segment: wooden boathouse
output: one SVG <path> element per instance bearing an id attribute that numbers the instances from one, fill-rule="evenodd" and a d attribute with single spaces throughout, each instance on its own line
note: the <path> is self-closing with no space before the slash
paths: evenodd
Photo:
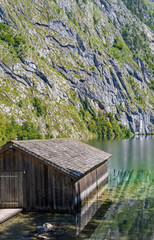
<path id="1" fill-rule="evenodd" d="M 49 140 L 35 140 L 17 141 L 9 142 L 1 147 L 0 148 L 0 208 L 7 208 L 20 207 L 27 211 L 61 211 L 70 212 L 75 210 L 80 207 L 85 200 L 103 183 L 108 179 L 107 160 L 111 155 L 98 149 L 76 140 L 68 139 L 53 139 Z"/>

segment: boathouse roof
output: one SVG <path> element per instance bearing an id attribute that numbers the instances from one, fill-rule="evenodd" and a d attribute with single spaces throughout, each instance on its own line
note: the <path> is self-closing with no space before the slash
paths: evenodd
<path id="1" fill-rule="evenodd" d="M 13 141 L 9 142 L 0 148 L 0 152 L 8 148 L 14 148 L 32 156 L 46 164 L 49 165 L 76 180 L 87 174 L 89 172 L 96 168 L 108 159 L 112 155 L 101 150 L 79 141 L 71 139 L 51 139 L 49 140 L 35 140 Z"/>

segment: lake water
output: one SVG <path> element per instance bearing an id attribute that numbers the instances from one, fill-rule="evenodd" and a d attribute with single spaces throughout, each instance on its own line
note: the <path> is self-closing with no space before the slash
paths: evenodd
<path id="1" fill-rule="evenodd" d="M 13 239 L 32 239 L 30 233 L 34 231 L 36 227 L 46 222 L 54 223 L 60 226 L 62 233 L 61 235 L 54 235 L 52 239 L 61 239 L 69 240 L 73 239 L 108 240 L 112 239 L 121 240 L 143 240 L 154 240 L 154 156 L 154 138 L 149 136 L 144 136 L 140 137 L 134 137 L 133 139 L 129 139 L 108 141 L 97 141 L 99 140 L 88 141 L 88 143 L 105 151 L 112 153 L 112 157 L 109 161 L 109 182 L 100 188 L 100 190 L 89 199 L 79 214 L 49 214 L 28 213 L 20 214 L 2 225 L 0 228 L 0 239 L 4 240 Z"/>

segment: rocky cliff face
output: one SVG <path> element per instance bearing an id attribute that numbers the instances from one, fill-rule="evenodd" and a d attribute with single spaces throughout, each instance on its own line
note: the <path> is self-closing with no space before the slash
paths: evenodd
<path id="1" fill-rule="evenodd" d="M 0 107 L 2 114 L 9 117 L 13 114 L 18 121 L 31 120 L 40 125 L 44 132 L 49 125 L 54 136 L 63 131 L 66 136 L 72 136 L 77 138 L 85 136 L 89 134 L 85 124 L 80 118 L 78 111 L 80 107 L 80 101 L 87 96 L 92 107 L 98 109 L 113 113 L 118 121 L 131 128 L 132 131 L 137 134 L 153 133 L 154 120 L 153 89 L 152 70 L 154 46 L 153 31 L 125 6 L 125 1 L 113 0 L 53 0 L 55 1 L 44 0 L 6 1 L 2 0 L 0 4 L 0 22 L 8 25 L 12 35 L 10 36 L 21 35 L 26 40 L 21 43 L 24 47 L 12 45 L 1 38 L 0 43 L 0 79 L 1 89 L 0 96 L 1 102 Z M 43 108 L 46 109 L 45 114 L 38 116 L 35 111 L 35 106 L 32 99 L 36 96 L 41 99 Z"/>

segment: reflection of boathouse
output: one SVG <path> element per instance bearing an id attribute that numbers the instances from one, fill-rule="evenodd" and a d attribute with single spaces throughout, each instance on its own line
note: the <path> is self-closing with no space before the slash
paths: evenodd
<path id="1" fill-rule="evenodd" d="M 53 139 L 51 140 L 42 140 L 20 141 L 9 142 L 0 148 L 0 207 L 22 207 L 26 210 L 59 211 L 72 211 L 81 205 L 102 183 L 106 181 L 108 177 L 107 166 L 107 160 L 111 155 L 81 142 L 69 139 Z"/>

